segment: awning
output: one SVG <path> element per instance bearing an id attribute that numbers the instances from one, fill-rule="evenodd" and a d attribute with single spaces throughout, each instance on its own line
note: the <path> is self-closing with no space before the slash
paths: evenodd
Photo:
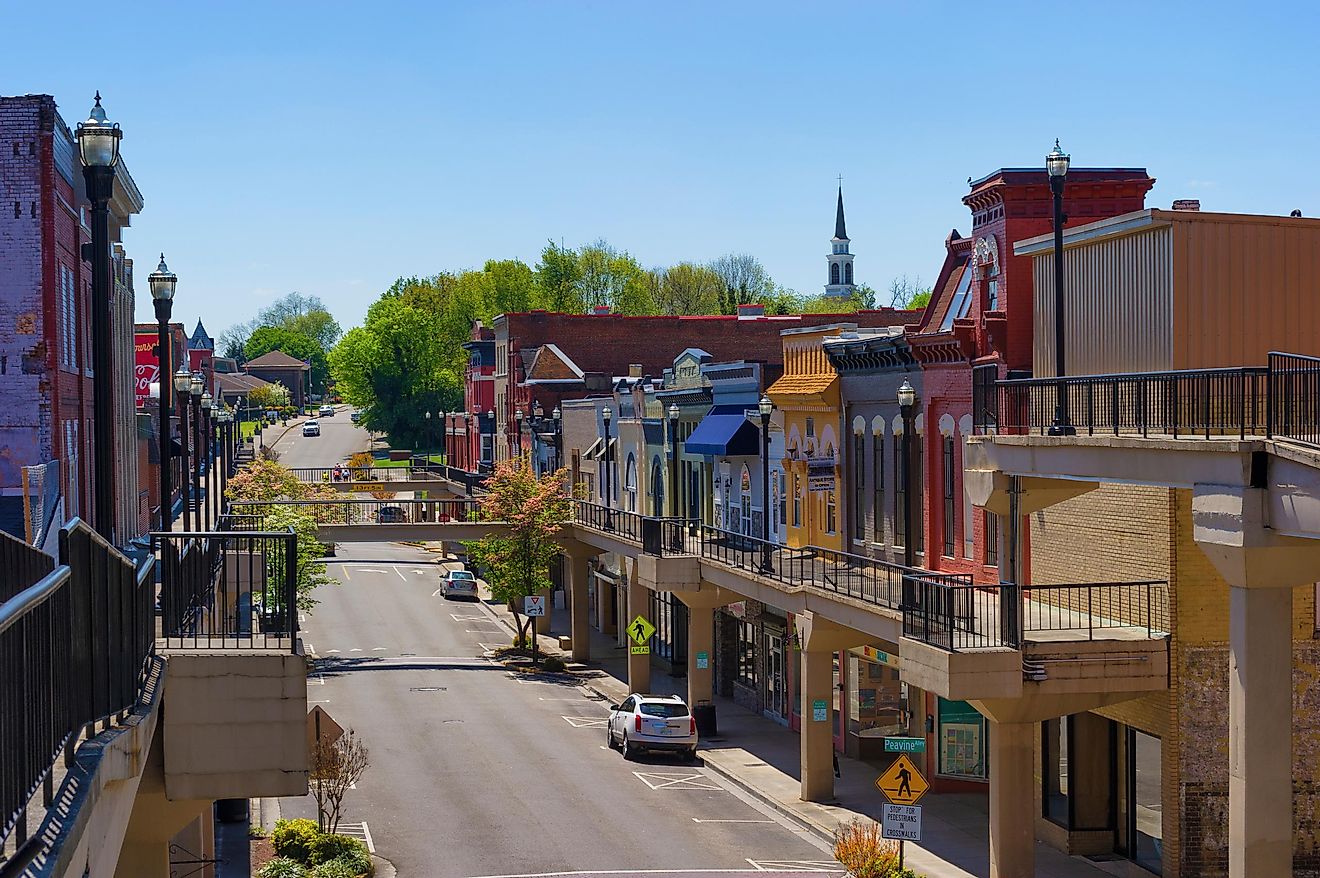
<path id="1" fill-rule="evenodd" d="M 760 446 L 758 426 L 745 417 L 746 407 L 739 405 L 714 406 L 697 426 L 684 444 L 683 449 L 686 453 L 720 456 L 758 455 Z"/>
<path id="2" fill-rule="evenodd" d="M 602 446 L 602 438 L 597 438 L 593 444 L 586 449 L 581 455 L 581 459 L 586 460 L 596 460 L 600 453 Z"/>
<path id="3" fill-rule="evenodd" d="M 597 438 L 595 442 L 581 455 L 581 459 L 586 460 L 603 460 L 604 454 L 603 439 Z M 610 449 L 613 457 L 617 458 L 617 446 L 618 440 L 615 436 L 610 438 Z"/>

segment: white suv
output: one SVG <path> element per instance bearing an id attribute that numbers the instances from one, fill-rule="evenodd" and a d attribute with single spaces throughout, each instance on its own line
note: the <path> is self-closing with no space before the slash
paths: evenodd
<path id="1" fill-rule="evenodd" d="M 690 760 L 695 760 L 698 741 L 696 722 L 688 707 L 679 696 L 630 695 L 622 704 L 612 706 L 607 725 L 607 742 L 610 748 L 621 747 L 625 759 L 632 759 L 639 751 L 658 750 L 679 752 Z"/>
<path id="2" fill-rule="evenodd" d="M 442 584 L 442 597 L 446 600 L 459 596 L 468 598 L 479 601 L 479 597 L 476 579 L 472 573 L 465 570 L 452 570 L 447 573 Z"/>

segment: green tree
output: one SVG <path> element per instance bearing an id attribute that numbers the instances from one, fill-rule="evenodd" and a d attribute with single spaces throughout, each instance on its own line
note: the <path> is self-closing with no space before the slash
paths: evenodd
<path id="1" fill-rule="evenodd" d="M 248 406 L 262 410 L 277 409 L 288 405 L 290 400 L 289 390 L 281 382 L 273 382 L 253 390 L 248 394 Z"/>
<path id="2" fill-rule="evenodd" d="M 931 294 L 931 288 L 922 284 L 920 277 L 909 279 L 907 275 L 902 275 L 891 280 L 889 287 L 890 306 L 899 309 L 911 309 L 924 307 L 929 301 Z"/>
<path id="3" fill-rule="evenodd" d="M 563 470 L 536 477 L 528 455 L 497 463 L 480 505 L 484 520 L 508 522 L 508 534 L 489 536 L 464 543 L 471 557 L 485 572 L 486 579 L 496 600 L 507 603 L 515 618 L 520 642 L 527 642 L 532 620 L 521 616 L 523 598 L 548 590 L 552 586 L 548 567 L 562 549 L 555 539 L 571 515 L 571 501 L 567 489 L 567 472 Z"/>
<path id="4" fill-rule="evenodd" d="M 774 295 L 776 288 L 768 273 L 755 257 L 749 254 L 727 254 L 711 262 L 708 267 L 719 279 L 721 284 L 720 313 L 728 315 L 737 313 L 737 306 L 748 304 L 763 304 Z"/>
<path id="5" fill-rule="evenodd" d="M 251 361 L 271 351 L 277 350 L 287 355 L 310 363 L 310 385 L 313 392 L 319 393 L 324 391 L 329 373 L 326 353 L 318 341 L 299 332 L 281 327 L 261 326 L 252 333 L 245 346 L 245 356 Z"/>
<path id="6" fill-rule="evenodd" d="M 699 315 L 719 313 L 720 303 L 724 287 L 720 277 L 708 267 L 685 262 L 666 269 L 661 279 L 657 303 L 660 313 L 675 315 Z"/>
<path id="7" fill-rule="evenodd" d="M 536 269 L 537 282 L 541 289 L 541 298 L 548 310 L 569 313 L 584 313 L 586 308 L 579 286 L 581 274 L 576 252 L 557 245 L 552 241 L 548 241 Z"/>

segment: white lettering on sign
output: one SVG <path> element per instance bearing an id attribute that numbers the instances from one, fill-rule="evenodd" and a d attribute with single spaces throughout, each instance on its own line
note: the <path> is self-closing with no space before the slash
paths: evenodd
<path id="1" fill-rule="evenodd" d="M 883 808 L 882 829 L 882 837 L 888 839 L 919 841 L 921 837 L 921 813 L 922 807 L 917 805 L 903 805 L 885 804 Z"/>

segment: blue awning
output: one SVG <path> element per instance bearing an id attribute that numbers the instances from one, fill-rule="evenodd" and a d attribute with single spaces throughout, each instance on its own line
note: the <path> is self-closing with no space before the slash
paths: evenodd
<path id="1" fill-rule="evenodd" d="M 745 417 L 745 406 L 724 405 L 713 407 L 698 425 L 683 446 L 685 452 L 695 454 L 721 456 L 758 455 L 760 450 L 759 428 Z"/>

